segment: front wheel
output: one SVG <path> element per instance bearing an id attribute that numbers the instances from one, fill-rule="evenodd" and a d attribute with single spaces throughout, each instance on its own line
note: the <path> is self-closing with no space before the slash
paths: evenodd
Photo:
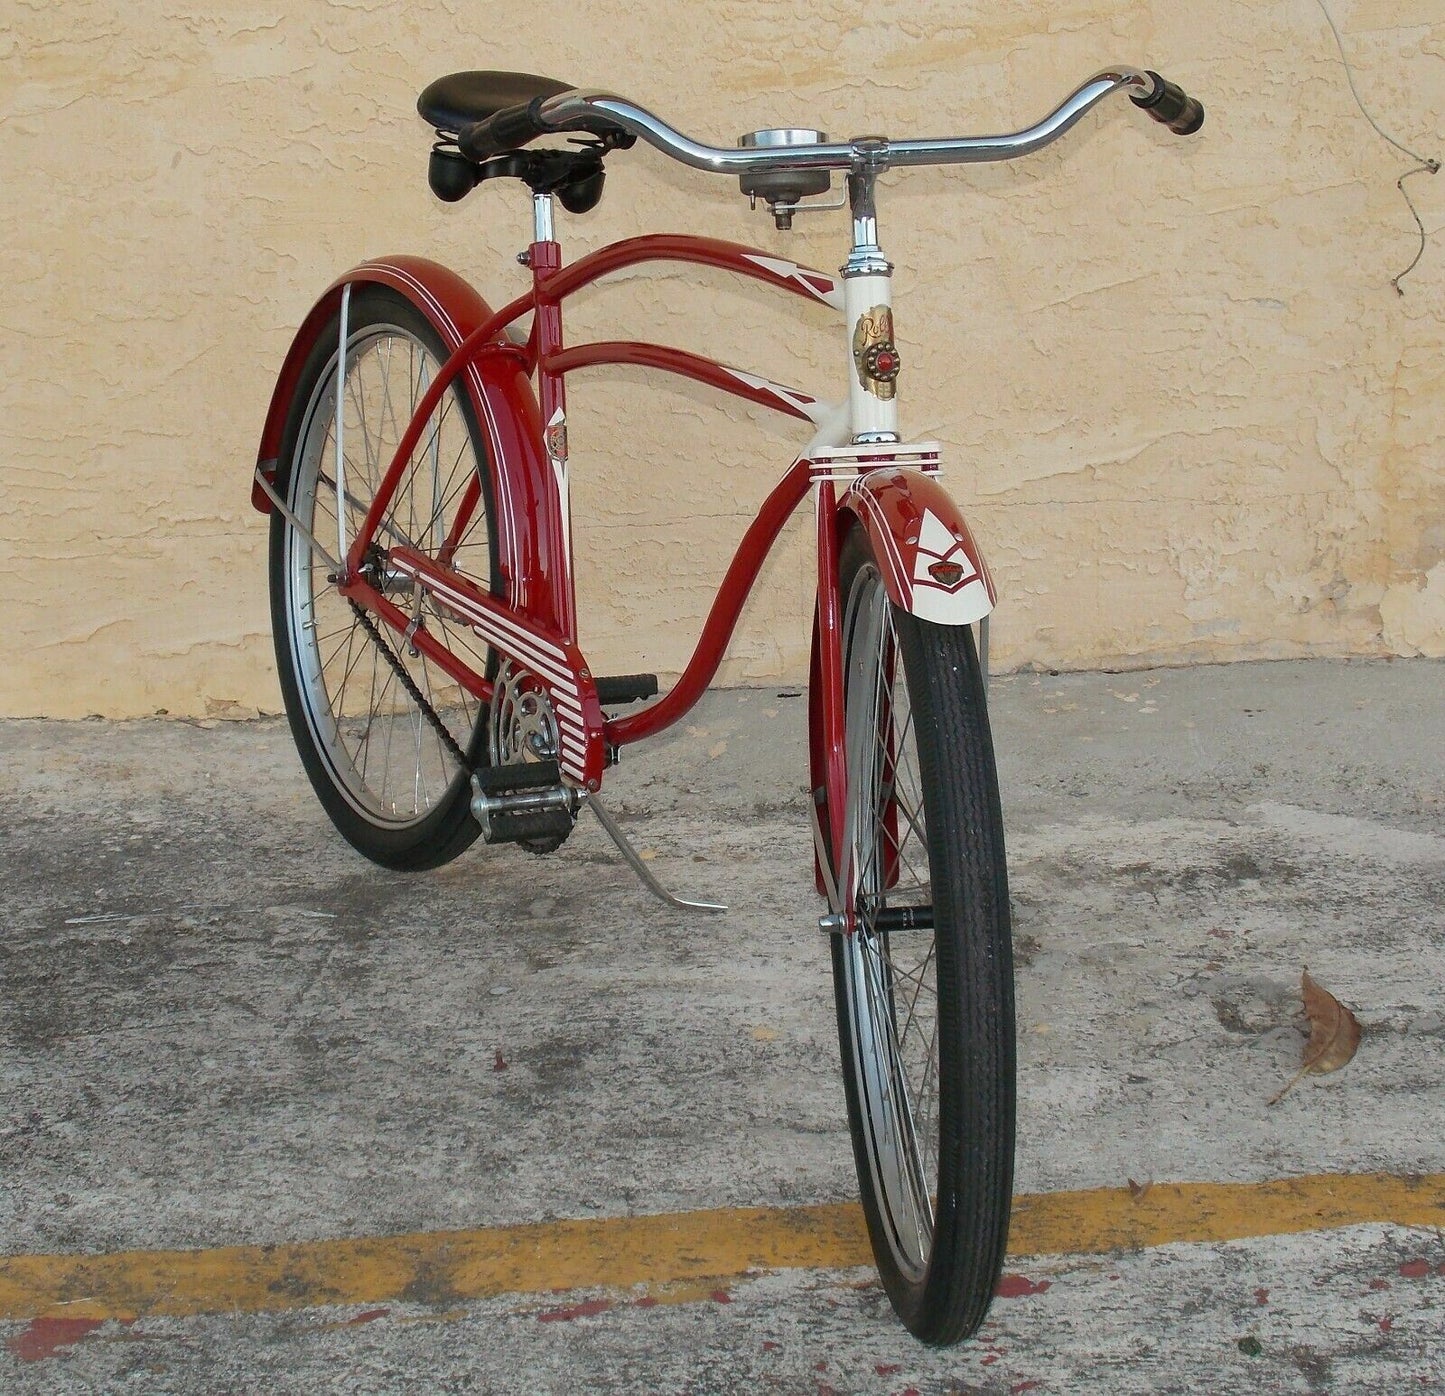
<path id="1" fill-rule="evenodd" d="M 986 1313 L 1003 1263 L 1011 1204 L 1014 1140 L 1015 1066 L 1012 961 L 1002 821 L 981 675 L 970 630 L 925 623 L 892 606 L 865 533 L 856 526 L 843 546 L 840 562 L 848 795 L 843 817 L 845 861 L 838 888 L 855 909 L 854 928 L 833 940 L 834 982 L 848 1111 L 864 1211 L 880 1276 L 896 1312 L 914 1335 L 931 1345 L 954 1343 L 976 1332 Z"/>

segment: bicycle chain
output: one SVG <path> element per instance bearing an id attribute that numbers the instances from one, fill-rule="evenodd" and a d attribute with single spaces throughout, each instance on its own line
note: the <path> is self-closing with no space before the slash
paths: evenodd
<path id="1" fill-rule="evenodd" d="M 347 600 L 356 617 L 381 652 L 409 695 L 435 730 L 444 747 L 454 758 L 464 774 L 471 775 L 471 763 L 438 714 L 419 689 L 399 657 L 391 647 L 367 611 L 351 598 Z"/>

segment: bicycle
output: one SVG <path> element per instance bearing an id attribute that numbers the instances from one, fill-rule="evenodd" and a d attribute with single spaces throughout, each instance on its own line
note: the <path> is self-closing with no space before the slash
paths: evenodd
<path id="1" fill-rule="evenodd" d="M 517 179 L 532 191 L 531 287 L 496 312 L 456 274 L 420 257 L 379 258 L 338 277 L 307 316 L 288 353 L 270 404 L 253 485 L 253 504 L 271 516 L 269 575 L 278 669 L 290 725 L 309 778 L 336 827 L 362 854 L 392 869 L 429 869 L 456 857 L 479 836 L 546 854 L 561 847 L 583 807 L 590 808 L 649 889 L 675 907 L 725 909 L 668 894 L 630 845 L 598 794 L 621 748 L 677 722 L 713 679 L 745 599 L 786 520 L 813 493 L 818 566 L 808 702 L 815 883 L 826 901 L 847 1109 L 865 1218 L 881 1280 L 902 1322 L 925 1343 L 955 1343 L 982 1324 L 1004 1260 L 1013 1178 L 1015 1057 L 1009 907 L 1002 823 L 985 697 L 987 623 L 997 590 L 963 515 L 939 483 L 939 447 L 900 436 L 890 266 L 877 239 L 876 178 L 891 167 L 1016 159 L 1056 140 L 1098 102 L 1118 91 L 1181 136 L 1200 129 L 1203 107 L 1155 73 L 1117 66 L 1091 77 L 1039 123 L 1009 135 L 894 141 L 873 135 L 836 143 L 812 129 L 755 130 L 733 148 L 701 145 L 625 98 L 523 73 L 458 72 L 429 85 L 417 105 L 436 132 L 428 179 L 438 197 L 455 202 L 494 178 Z M 747 526 L 683 674 L 664 696 L 654 675 L 594 676 L 579 643 L 573 583 L 565 375 L 600 364 L 631 364 L 685 377 L 811 424 L 814 433 Z M 562 301 L 607 274 L 661 259 L 728 270 L 843 312 L 848 396 L 835 404 L 685 350 L 636 341 L 564 346 Z M 601 198 L 607 157 L 641 140 L 690 167 L 729 174 L 786 229 L 799 211 L 848 206 L 851 249 L 838 277 L 715 238 L 657 234 L 620 241 L 565 265 L 554 232 L 554 203 L 580 214 Z M 844 198 L 826 204 L 834 170 L 844 174 Z"/>

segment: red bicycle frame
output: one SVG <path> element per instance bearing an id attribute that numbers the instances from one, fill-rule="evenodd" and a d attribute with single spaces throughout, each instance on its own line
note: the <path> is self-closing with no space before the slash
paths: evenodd
<path id="1" fill-rule="evenodd" d="M 482 498 L 479 482 L 466 490 L 451 532 L 435 559 L 404 546 L 389 549 L 389 563 L 466 621 L 495 649 L 523 665 L 546 688 L 558 715 L 561 772 L 579 787 L 595 791 L 616 749 L 659 732 L 689 711 L 715 676 L 745 603 L 776 537 L 812 487 L 817 491 L 818 600 L 815 622 L 811 735 L 814 780 L 830 809 L 843 809 L 846 787 L 838 552 L 841 535 L 855 520 L 873 535 L 893 601 L 921 614 L 952 608 L 946 619 L 976 621 L 993 606 L 994 588 L 967 525 L 936 482 L 937 449 L 878 441 L 851 446 L 848 405 L 822 403 L 808 394 L 681 349 L 634 341 L 602 342 L 567 348 L 563 338 L 562 301 L 612 272 L 650 261 L 692 262 L 749 277 L 843 310 L 846 289 L 838 279 L 734 243 L 692 236 L 652 235 L 615 243 L 565 266 L 556 240 L 540 235 L 524 256 L 533 276 L 530 291 L 495 312 L 451 272 L 418 258 L 389 258 L 365 264 L 339 280 L 307 318 L 282 372 L 263 439 L 255 503 L 270 509 L 280 435 L 302 363 L 352 287 L 380 281 L 404 293 L 431 321 L 451 351 L 421 399 L 339 568 L 338 590 L 397 631 L 449 676 L 486 703 L 492 684 L 405 613 L 368 579 L 362 565 L 431 417 L 448 389 L 461 378 L 488 439 L 502 595 L 494 596 L 446 565 Z M 603 715 L 577 635 L 568 481 L 565 376 L 575 370 L 609 364 L 638 365 L 693 379 L 763 407 L 812 423 L 816 434 L 768 495 L 739 543 L 684 671 L 667 694 L 638 711 L 612 719 Z M 830 828 L 832 866 L 842 867 L 844 830 Z M 530 311 L 533 322 L 524 345 L 505 331 Z"/>

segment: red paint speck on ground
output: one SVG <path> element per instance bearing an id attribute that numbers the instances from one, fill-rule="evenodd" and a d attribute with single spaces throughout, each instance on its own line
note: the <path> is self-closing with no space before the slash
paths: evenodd
<path id="1" fill-rule="evenodd" d="M 497 1048 L 494 1055 L 493 1072 L 499 1072 L 508 1069 L 509 1064 L 505 1059 L 501 1049 Z"/>
<path id="2" fill-rule="evenodd" d="M 1391 1285 L 1389 1281 L 1382 1278 L 1375 1278 L 1370 1281 L 1369 1288 L 1373 1291 L 1382 1291 L 1391 1289 Z"/>
<path id="3" fill-rule="evenodd" d="M 1267 1305 L 1269 1298 L 1269 1289 L 1260 1287 L 1254 1290 L 1254 1297 L 1255 1301 L 1258 1306 L 1263 1306 Z"/>
<path id="4" fill-rule="evenodd" d="M 1387 1333 L 1391 1332 L 1393 1327 L 1393 1317 L 1387 1315 L 1379 1320 L 1378 1326 L 1381 1331 Z"/>
<path id="5" fill-rule="evenodd" d="M 1027 1297 L 1043 1293 L 1051 1287 L 1051 1281 L 1045 1280 L 1035 1282 L 1024 1276 L 1006 1272 L 1001 1278 L 995 1292 L 999 1298 L 1014 1298 Z"/>
<path id="6" fill-rule="evenodd" d="M 721 1304 L 731 1304 L 734 1300 L 728 1291 L 719 1289 L 711 1292 L 710 1297 L 714 1302 Z"/>
<path id="7" fill-rule="evenodd" d="M 578 1318 L 595 1316 L 608 1311 L 613 1307 L 613 1301 L 605 1299 L 597 1299 L 570 1306 L 542 1312 L 537 1315 L 538 1321 L 545 1322 L 571 1321 Z"/>
<path id="8" fill-rule="evenodd" d="M 1422 1258 L 1418 1258 L 1402 1263 L 1398 1268 L 1398 1272 L 1401 1277 L 1413 1279 L 1427 1278 L 1431 1271 L 1431 1267 L 1428 1261 Z"/>
<path id="9" fill-rule="evenodd" d="M 40 1317 L 33 1320 L 26 1329 L 8 1341 L 6 1346 L 20 1361 L 29 1362 L 45 1360 L 56 1356 L 58 1352 L 73 1345 L 103 1325 L 103 1320 L 87 1318 L 57 1317 Z"/>
<path id="10" fill-rule="evenodd" d="M 991 1366 L 998 1362 L 999 1358 L 997 1353 L 990 1353 L 982 1359 L 981 1365 L 986 1366 Z"/>
<path id="11" fill-rule="evenodd" d="M 1018 1396 L 1022 1393 L 1038 1389 L 1042 1385 L 1039 1381 L 1030 1379 L 1019 1383 L 1010 1388 L 1011 1396 Z"/>
<path id="12" fill-rule="evenodd" d="M 895 1374 L 901 1370 L 901 1364 L 891 1364 L 879 1363 L 875 1365 L 875 1372 L 880 1376 L 889 1376 Z"/>
<path id="13" fill-rule="evenodd" d="M 379 1320 L 389 1315 L 390 1310 L 386 1308 L 369 1310 L 355 1316 L 348 1321 L 348 1326 L 358 1326 Z"/>
<path id="14" fill-rule="evenodd" d="M 782 1344 L 769 1340 L 763 1340 L 762 1347 L 764 1351 L 780 1351 Z"/>
<path id="15" fill-rule="evenodd" d="M 815 1370 L 819 1372 L 825 1372 L 827 1369 L 827 1361 L 820 1361 L 815 1364 Z"/>
<path id="16" fill-rule="evenodd" d="M 646 1296 L 636 1301 L 635 1307 L 649 1309 L 657 1306 L 659 1302 L 657 1298 L 652 1296 Z"/>

